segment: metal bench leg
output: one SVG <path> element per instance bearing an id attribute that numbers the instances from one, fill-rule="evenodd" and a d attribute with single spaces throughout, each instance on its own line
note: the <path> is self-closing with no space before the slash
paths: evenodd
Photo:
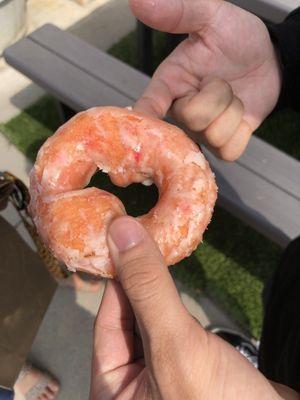
<path id="1" fill-rule="evenodd" d="M 59 114 L 59 116 L 62 122 L 66 122 L 67 121 L 77 113 L 71 108 L 65 104 L 59 101 L 57 101 L 57 105 Z"/>
<path id="2" fill-rule="evenodd" d="M 166 39 L 167 51 L 169 55 L 177 46 L 177 45 L 187 37 L 187 35 L 183 34 L 166 34 Z"/>
<path id="3" fill-rule="evenodd" d="M 152 29 L 148 27 L 142 23 L 138 21 L 137 24 L 137 41 L 138 61 L 138 65 L 141 70 L 148 75 L 152 75 L 153 71 L 153 50 Z"/>

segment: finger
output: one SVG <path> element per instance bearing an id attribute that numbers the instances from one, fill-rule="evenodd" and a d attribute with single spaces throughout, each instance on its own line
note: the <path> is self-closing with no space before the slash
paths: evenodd
<path id="1" fill-rule="evenodd" d="M 242 120 L 244 113 L 244 107 L 242 102 L 236 97 L 234 97 L 230 105 L 216 120 L 211 123 L 207 129 L 205 129 L 203 133 L 205 140 L 211 147 L 218 148 L 225 146 L 235 134 Z"/>
<path id="2" fill-rule="evenodd" d="M 132 360 L 134 348 L 134 316 L 131 307 L 125 294 L 121 286 L 118 282 L 108 281 L 95 323 L 94 336 L 94 352 L 93 367 L 97 372 L 97 374 L 104 374 L 128 363 Z"/>
<path id="3" fill-rule="evenodd" d="M 172 33 L 189 33 L 194 32 L 200 29 L 202 25 L 208 23 L 213 17 L 222 3 L 220 0 L 167 0 L 130 0 L 129 3 L 132 11 L 138 19 L 155 29 Z"/>
<path id="4" fill-rule="evenodd" d="M 175 101 L 172 109 L 172 113 L 177 120 L 185 125 L 189 129 L 193 131 L 198 132 L 205 130 L 208 126 L 228 108 L 233 99 L 233 94 L 231 86 L 224 80 L 218 78 L 214 78 L 207 81 L 198 93 L 198 91 Z"/>
<path id="5" fill-rule="evenodd" d="M 244 120 L 242 120 L 238 128 L 233 136 L 228 143 L 223 146 L 219 148 L 215 148 L 213 151 L 218 157 L 226 161 L 234 161 L 238 159 L 244 152 L 251 137 L 253 130 L 248 123 Z"/>
<path id="6" fill-rule="evenodd" d="M 178 59 L 174 51 L 162 62 L 155 72 L 149 84 L 140 98 L 135 105 L 135 109 L 150 115 L 154 117 L 162 119 L 167 113 L 175 99 L 183 97 L 189 92 L 193 91 L 194 92 L 199 90 L 199 83 L 198 79 L 178 62 Z"/>
<path id="7" fill-rule="evenodd" d="M 149 341 L 150 336 L 153 340 L 162 338 L 160 337 L 166 332 L 176 331 L 188 315 L 181 301 L 175 285 L 163 260 L 160 252 L 156 245 L 143 226 L 134 219 L 126 216 L 117 219 L 110 225 L 108 236 L 108 241 L 110 252 L 123 288 L 130 302 L 139 325 L 143 341 Z"/>
<path id="8" fill-rule="evenodd" d="M 140 364 L 132 362 L 135 356 L 134 351 L 134 317 L 129 303 L 124 293 L 120 284 L 116 282 L 109 281 L 107 285 L 95 323 L 93 361 L 91 379 L 90 398 L 117 398 L 120 393 L 123 392 L 140 373 L 143 367 Z"/>
<path id="9" fill-rule="evenodd" d="M 135 105 L 134 108 L 139 111 L 149 115 L 156 118 L 163 119 L 168 111 L 172 103 L 173 99 L 173 95 L 168 84 L 158 75 L 160 75 L 159 68 L 153 76 L 148 86 L 143 94 L 139 99 Z"/>

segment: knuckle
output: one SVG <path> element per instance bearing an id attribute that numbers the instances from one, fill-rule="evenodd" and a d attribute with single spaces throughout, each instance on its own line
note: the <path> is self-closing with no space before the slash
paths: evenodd
<path id="1" fill-rule="evenodd" d="M 200 92 L 200 96 L 197 95 L 190 100 L 182 109 L 182 118 L 186 126 L 193 131 L 202 131 L 208 127 L 229 105 L 233 101 L 234 97 L 231 85 L 226 81 L 219 78 L 215 78 L 207 84 L 203 89 L 203 93 Z M 237 104 L 238 110 L 242 104 L 239 100 L 241 104 Z"/>
<path id="2" fill-rule="evenodd" d="M 238 113 L 242 115 L 244 112 L 244 105 L 242 101 L 237 97 L 234 97 L 234 103 L 237 114 Z"/>
<path id="3" fill-rule="evenodd" d="M 219 83 L 221 88 L 223 89 L 224 93 L 225 93 L 229 94 L 233 96 L 233 90 L 230 84 L 226 81 L 222 79 L 219 79 Z"/>
<path id="4" fill-rule="evenodd" d="M 219 111 L 219 113 L 220 113 L 226 110 L 226 108 L 230 105 L 234 98 L 234 96 L 232 88 L 228 82 L 221 80 L 219 80 L 215 86 L 214 84 L 214 90 L 210 93 L 213 94 L 211 102 L 212 102 L 212 107 L 214 107 L 214 109 Z"/>
<path id="5" fill-rule="evenodd" d="M 222 85 L 221 94 L 218 99 L 218 105 L 223 107 L 224 108 L 228 107 L 232 101 L 234 97 L 233 89 L 232 88 L 230 84 L 225 81 L 223 81 Z"/>
<path id="6" fill-rule="evenodd" d="M 200 105 L 195 101 L 191 101 L 184 107 L 183 112 L 183 119 L 185 124 L 190 130 L 195 131 L 200 131 L 204 129 L 210 124 L 211 120 L 211 116 L 209 112 L 204 110 L 201 110 Z"/>
<path id="7" fill-rule="evenodd" d="M 230 84 L 225 80 L 221 78 L 217 77 L 215 79 L 214 77 L 210 83 L 210 84 L 215 87 L 213 91 L 217 91 L 224 96 L 231 98 L 233 97 L 233 90 Z"/>
<path id="8" fill-rule="evenodd" d="M 218 149 L 218 154 L 224 161 L 233 162 L 235 161 L 241 156 L 242 152 L 238 149 L 234 149 L 230 146 L 224 146 Z"/>
<path id="9" fill-rule="evenodd" d="M 224 146 L 228 139 L 222 132 L 220 129 L 208 128 L 205 132 L 205 137 L 207 141 L 212 147 L 217 148 Z"/>
<path id="10" fill-rule="evenodd" d="M 147 110 L 147 111 L 150 115 L 154 115 L 158 118 L 162 118 L 164 116 L 163 111 L 161 107 L 158 102 L 155 102 L 152 97 L 146 94 L 139 99 L 139 106 L 142 107 Z"/>

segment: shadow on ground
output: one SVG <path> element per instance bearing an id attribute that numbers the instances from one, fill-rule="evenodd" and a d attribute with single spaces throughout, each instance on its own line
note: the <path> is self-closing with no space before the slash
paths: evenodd
<path id="1" fill-rule="evenodd" d="M 222 324 L 229 327 L 239 327 L 244 330 L 251 325 L 246 313 L 235 297 L 225 290 L 220 288 L 217 281 L 215 281 L 208 276 L 206 270 L 194 251 L 191 256 L 185 259 L 175 266 L 171 267 L 170 270 L 172 277 L 176 280 L 178 289 L 193 298 L 197 303 L 201 305 L 209 318 L 209 324 Z M 222 311 L 220 313 L 220 306 Z"/>
<path id="2" fill-rule="evenodd" d="M 89 394 L 91 363 L 92 357 L 93 329 L 94 319 L 99 306 L 103 288 L 100 292 L 95 294 L 85 293 L 77 294 L 70 288 L 59 287 L 45 316 L 31 350 L 30 359 L 33 363 L 47 370 L 57 377 L 62 383 L 61 392 L 57 400 L 64 400 L 68 399 L 77 400 L 87 399 Z"/>

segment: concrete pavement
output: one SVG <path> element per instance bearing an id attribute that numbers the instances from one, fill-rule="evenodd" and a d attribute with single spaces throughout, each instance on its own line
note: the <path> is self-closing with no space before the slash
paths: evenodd
<path id="1" fill-rule="evenodd" d="M 93 0 L 83 7 L 76 3 L 70 0 L 28 0 L 28 19 L 27 34 L 38 28 L 46 23 L 53 23 L 62 29 L 66 29 L 93 45 L 102 49 L 106 50 L 128 33 L 135 28 L 135 19 L 129 9 L 127 0 Z M 3 58 L 0 58 L 0 123 L 7 121 L 19 113 L 20 111 L 36 101 L 44 94 L 44 91 L 21 74 L 6 64 Z"/>

